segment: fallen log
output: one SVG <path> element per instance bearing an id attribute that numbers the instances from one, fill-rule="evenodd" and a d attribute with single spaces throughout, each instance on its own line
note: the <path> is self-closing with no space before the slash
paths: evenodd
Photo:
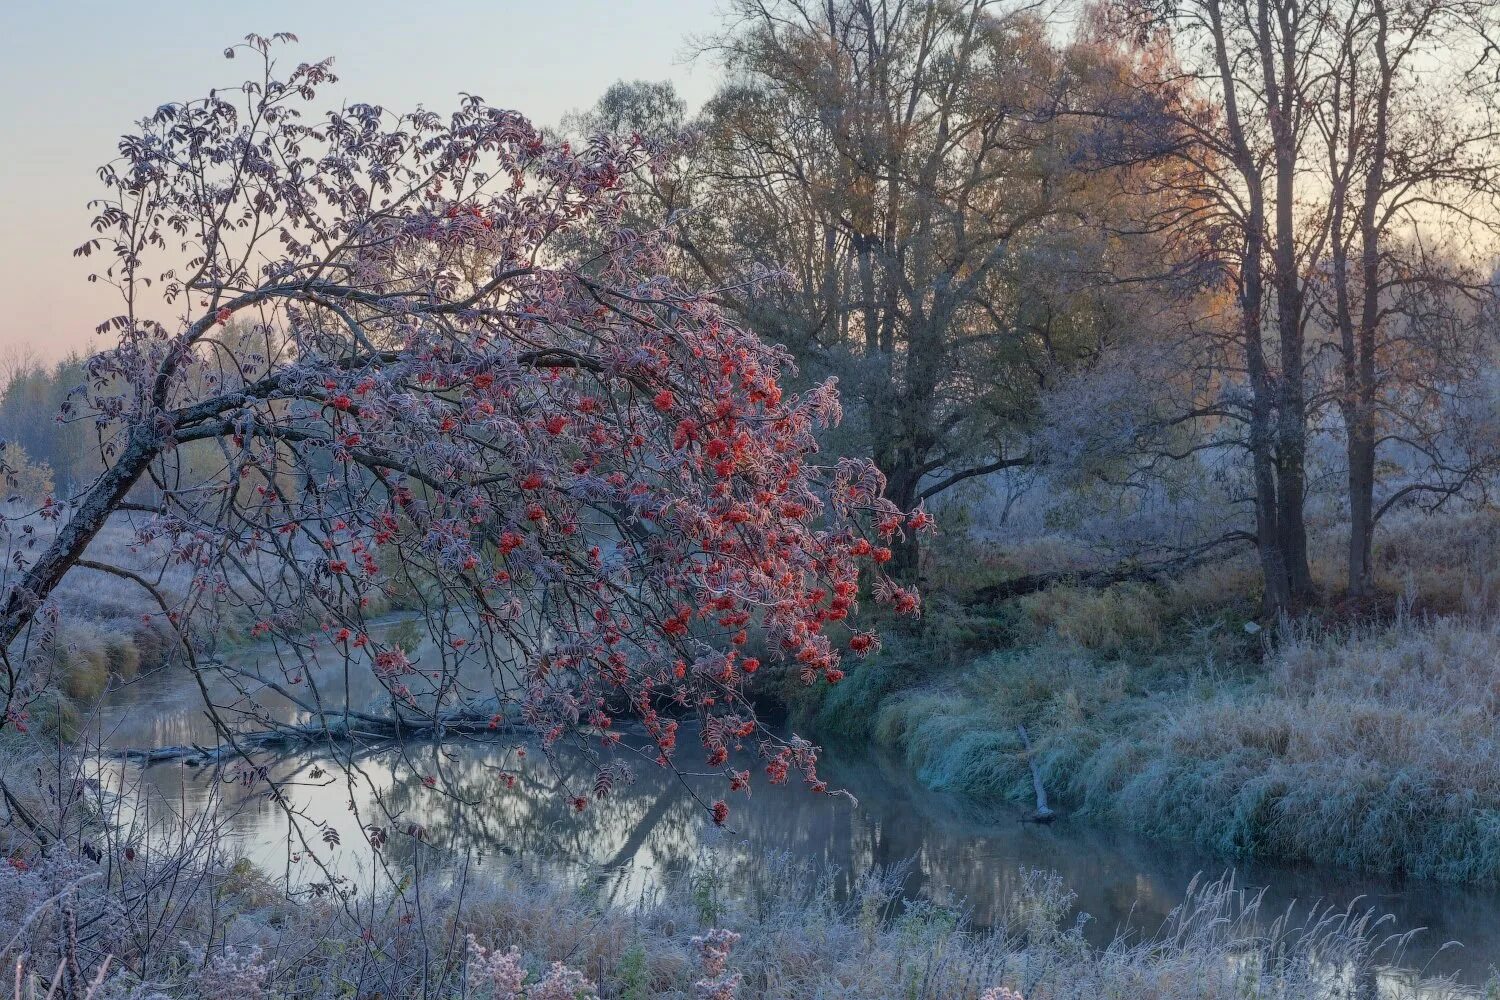
<path id="1" fill-rule="evenodd" d="M 1254 541 L 1253 536 L 1236 533 L 1178 557 L 1149 563 L 1130 562 L 1099 569 L 1026 574 L 978 588 L 970 595 L 973 602 L 981 604 L 997 604 L 1062 585 L 1091 589 L 1102 589 L 1122 583 L 1137 582 L 1160 582 L 1174 575 L 1229 557 L 1237 545 Z"/>
<path id="2" fill-rule="evenodd" d="M 1155 582 L 1167 571 L 1161 567 L 1128 567 L 1105 570 L 1027 574 L 979 588 L 972 594 L 976 603 L 995 604 L 1033 594 L 1061 585 L 1065 585 L 1089 589 L 1102 589 L 1125 582 Z"/>
<path id="3" fill-rule="evenodd" d="M 206 766 L 264 751 L 289 750 L 325 743 L 359 742 L 386 743 L 406 740 L 441 739 L 449 736 L 533 732 L 531 727 L 488 714 L 457 711 L 431 718 L 387 717 L 358 714 L 327 716 L 317 722 L 295 725 L 279 725 L 268 729 L 233 734 L 230 741 L 211 747 L 194 744 L 175 745 L 152 748 L 102 748 L 101 754 L 112 759 L 128 760 L 148 766 L 175 761 L 188 766 Z"/>

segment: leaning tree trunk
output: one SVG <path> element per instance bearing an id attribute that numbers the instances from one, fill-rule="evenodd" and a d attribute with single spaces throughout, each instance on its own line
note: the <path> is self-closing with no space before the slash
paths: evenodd
<path id="1" fill-rule="evenodd" d="M 160 451 L 165 439 L 150 427 L 138 425 L 131 430 L 128 440 L 117 461 L 96 479 L 52 542 L 5 593 L 0 610 L 0 649 L 8 647 L 31 621 L 36 611 L 71 569 Z"/>

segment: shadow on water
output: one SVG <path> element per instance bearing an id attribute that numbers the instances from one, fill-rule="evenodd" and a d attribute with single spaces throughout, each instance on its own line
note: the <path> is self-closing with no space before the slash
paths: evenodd
<path id="1" fill-rule="evenodd" d="M 306 754 L 269 765 L 310 820 L 338 829 L 343 847 L 333 853 L 333 865 L 352 877 L 364 877 L 363 829 L 372 822 L 398 833 L 415 824 L 428 848 L 457 857 L 473 852 L 483 864 L 504 865 L 518 860 L 571 876 L 609 871 L 614 895 L 630 899 L 713 851 L 727 873 L 772 856 L 827 872 L 836 890 L 872 868 L 906 865 L 906 895 L 965 910 L 980 927 L 994 923 L 1025 869 L 1056 870 L 1076 894 L 1089 940 L 1103 946 L 1120 934 L 1149 936 L 1157 930 L 1197 876 L 1219 877 L 1230 867 L 1223 859 L 1067 819 L 1045 827 L 1022 822 L 1018 811 L 980 814 L 952 798 L 920 788 L 897 762 L 875 752 L 830 748 L 823 757 L 822 775 L 851 796 L 813 794 L 799 784 L 779 787 L 756 781 L 749 799 L 734 794 L 728 831 L 715 828 L 690 788 L 708 802 L 726 791 L 719 777 L 678 778 L 650 765 L 635 767 L 636 780 L 578 814 L 557 786 L 559 776 L 586 784 L 593 774 L 581 755 L 563 753 L 556 774 L 533 752 L 514 789 L 499 780 L 497 768 L 515 765 L 512 743 L 477 741 L 389 748 L 361 758 L 348 773 L 330 757 Z M 1429 975 L 1456 975 L 1462 982 L 1483 983 L 1500 957 L 1500 890 L 1385 878 L 1326 867 L 1247 864 L 1234 866 L 1239 885 L 1266 888 L 1264 912 L 1274 916 L 1292 904 L 1367 907 L 1395 917 L 1390 929 L 1423 928 L 1403 956 L 1404 965 Z M 283 811 L 256 793 L 217 779 L 215 771 L 172 764 L 146 769 L 143 784 L 175 807 L 201 807 L 216 795 L 229 812 L 238 850 L 270 871 L 285 870 L 288 845 L 296 846 Z M 109 698 L 97 720 L 103 740 L 118 747 L 214 741 L 189 682 L 178 676 L 147 678 Z M 117 782 L 136 766 L 112 764 Z M 306 865 L 305 880 L 322 876 Z"/>

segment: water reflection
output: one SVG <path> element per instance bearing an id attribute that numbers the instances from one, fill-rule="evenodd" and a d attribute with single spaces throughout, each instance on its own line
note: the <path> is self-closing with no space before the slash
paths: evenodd
<path id="1" fill-rule="evenodd" d="M 272 871 L 286 870 L 294 880 L 323 877 L 304 859 L 310 845 L 343 874 L 363 878 L 370 854 L 365 842 L 371 824 L 390 837 L 387 854 L 396 862 L 477 854 L 481 864 L 500 865 L 519 859 L 570 872 L 626 866 L 610 885 L 627 899 L 692 864 L 706 847 L 721 857 L 720 871 L 775 853 L 851 878 L 871 868 L 910 862 L 907 894 L 966 909 L 981 926 L 994 920 L 1025 867 L 1057 870 L 1077 893 L 1090 939 L 1103 945 L 1120 933 L 1151 934 L 1157 929 L 1198 872 L 1219 875 L 1226 863 L 1192 851 L 1064 820 L 1048 828 L 1027 824 L 1010 814 L 977 816 L 949 797 L 928 792 L 910 780 L 899 764 L 882 756 L 829 749 L 822 774 L 858 800 L 757 783 L 749 800 L 735 795 L 729 831 L 714 828 L 692 791 L 710 800 L 723 793 L 722 779 L 678 778 L 651 766 L 636 767 L 637 780 L 577 814 L 557 786 L 559 780 L 588 781 L 593 769 L 580 757 L 563 753 L 558 776 L 532 754 L 513 788 L 498 773 L 517 764 L 510 742 L 414 744 L 338 761 L 347 746 L 273 761 L 267 766 L 312 827 L 336 829 L 341 847 L 303 842 L 281 808 L 211 770 L 159 764 L 142 775 L 148 788 L 186 808 L 199 808 L 217 793 L 228 808 L 239 851 Z M 1396 928 L 1424 928 L 1404 958 L 1409 967 L 1477 983 L 1486 979 L 1500 952 L 1500 892 L 1380 878 L 1325 868 L 1247 865 L 1237 871 L 1241 884 L 1267 887 L 1267 912 L 1319 901 L 1341 908 L 1356 899 L 1395 917 Z M 212 742 L 212 730 L 196 706 L 197 692 L 179 675 L 144 679 L 112 697 L 96 720 L 104 739 L 117 747 Z M 113 764 L 115 780 L 137 773 L 134 765 Z M 304 860 L 288 865 L 288 851 Z M 1444 947 L 1455 938 L 1466 947 Z"/>

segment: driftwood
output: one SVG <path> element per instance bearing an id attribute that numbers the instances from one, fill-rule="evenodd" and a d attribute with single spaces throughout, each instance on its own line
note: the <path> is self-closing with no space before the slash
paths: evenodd
<path id="1" fill-rule="evenodd" d="M 1028 734 L 1024 725 L 1018 725 L 1018 730 L 1029 767 L 1031 772 L 1036 800 L 1036 809 L 1027 819 L 1032 822 L 1041 823 L 1051 823 L 1058 815 L 1049 806 L 1045 790 L 1038 767 L 1035 760 Z"/>
<path id="2" fill-rule="evenodd" d="M 455 712 L 429 718 L 382 717 L 359 713 L 329 715 L 317 722 L 299 725 L 284 725 L 264 730 L 233 734 L 232 741 L 212 747 L 191 744 L 146 748 L 106 748 L 101 752 L 108 757 L 151 765 L 175 761 L 190 766 L 206 766 L 258 752 L 295 749 L 334 742 L 389 742 L 405 740 L 436 739 L 459 735 L 491 735 L 503 732 L 531 731 L 528 727 L 507 721 L 496 722 L 493 715 L 468 712 Z"/>

